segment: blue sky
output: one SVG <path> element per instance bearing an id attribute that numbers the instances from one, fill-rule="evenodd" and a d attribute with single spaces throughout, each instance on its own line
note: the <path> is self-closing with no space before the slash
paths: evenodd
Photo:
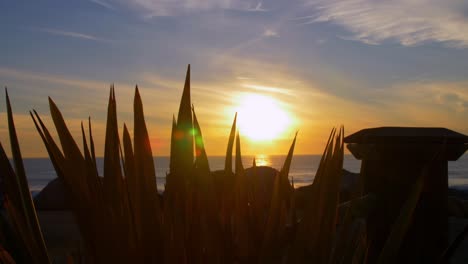
<path id="1" fill-rule="evenodd" d="M 259 93 L 274 97 L 290 115 L 293 123 L 273 142 L 245 142 L 245 153 L 285 154 L 295 131 L 300 130 L 297 153 L 320 153 L 331 127 L 344 123 L 347 134 L 370 126 L 443 126 L 468 134 L 468 5 L 465 1 L 408 0 L 387 1 L 355 0 L 295 0 L 289 1 L 209 0 L 127 0 L 33 1 L 7 0 L 0 3 L 0 85 L 7 86 L 13 103 L 24 156 L 44 156 L 45 152 L 27 112 L 33 107 L 48 119 L 47 96 L 51 96 L 62 110 L 73 133 L 79 138 L 79 123 L 90 115 L 94 119 L 96 137 L 103 137 L 106 106 L 109 85 L 115 82 L 120 122 L 132 123 L 132 97 L 134 84 L 140 86 L 155 154 L 167 155 L 172 114 L 176 112 L 182 89 L 186 65 L 192 64 L 193 102 L 196 106 L 209 154 L 222 154 L 232 120 L 240 94 Z M 0 141 L 7 142 L 5 111 L 4 104 L 0 104 Z M 102 150 L 102 139 L 97 142 Z"/>

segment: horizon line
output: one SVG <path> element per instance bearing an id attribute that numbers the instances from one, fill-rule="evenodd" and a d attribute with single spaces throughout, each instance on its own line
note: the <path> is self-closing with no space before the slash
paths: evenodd
<path id="1" fill-rule="evenodd" d="M 264 155 L 267 156 L 287 156 L 287 154 L 242 154 L 242 157 L 247 157 Z M 313 153 L 311 154 L 294 154 L 293 157 L 298 156 L 321 156 L 324 154 L 322 153 Z M 36 157 L 33 156 L 29 157 L 23 157 L 23 159 L 50 159 L 50 157 L 46 156 L 38 156 Z M 153 158 L 168 158 L 171 156 L 169 155 L 153 155 Z M 207 158 L 214 157 L 225 157 L 225 155 L 211 155 Z M 104 156 L 96 156 L 96 159 L 100 159 L 105 157 Z M 343 154 L 346 156 L 352 156 L 352 154 L 348 153 Z M 13 159 L 9 155 L 8 159 Z M 233 155 L 233 160 L 235 157 L 235 155 Z"/>

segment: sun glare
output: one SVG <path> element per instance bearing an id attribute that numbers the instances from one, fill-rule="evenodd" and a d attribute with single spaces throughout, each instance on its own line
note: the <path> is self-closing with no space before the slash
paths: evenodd
<path id="1" fill-rule="evenodd" d="M 246 94 L 241 97 L 239 105 L 237 109 L 238 115 L 238 122 L 240 133 L 255 141 L 266 141 L 278 138 L 286 129 L 290 124 L 290 119 L 286 111 L 282 109 L 278 101 L 271 97 L 257 94 Z"/>

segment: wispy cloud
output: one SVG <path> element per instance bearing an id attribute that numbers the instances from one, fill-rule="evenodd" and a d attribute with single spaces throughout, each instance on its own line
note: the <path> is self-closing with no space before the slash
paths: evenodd
<path id="1" fill-rule="evenodd" d="M 353 34 L 344 38 L 365 42 L 369 44 L 379 44 L 387 40 L 392 40 L 406 46 L 420 45 L 426 42 L 440 42 L 452 47 L 464 48 L 468 47 L 468 25 L 468 17 L 466 13 L 468 2 L 461 0 L 446 1 L 432 0 L 385 0 L 381 1 L 367 0 L 306 0 L 306 5 L 312 9 L 313 15 L 300 18 L 306 23 L 330 22 L 342 26 Z"/>
<path id="2" fill-rule="evenodd" d="M 242 86 L 246 88 L 247 88 L 258 91 L 262 91 L 271 93 L 275 93 L 285 95 L 293 96 L 295 94 L 289 89 L 276 87 L 272 87 L 260 85 L 252 84 L 243 84 Z"/>
<path id="3" fill-rule="evenodd" d="M 272 29 L 268 29 L 264 31 L 263 34 L 264 37 L 279 37 L 279 33 L 276 31 Z"/>
<path id="4" fill-rule="evenodd" d="M 58 84 L 62 85 L 73 86 L 81 88 L 92 88 L 94 89 L 102 87 L 108 87 L 109 83 L 98 81 L 92 81 L 60 76 L 42 73 L 38 73 L 27 71 L 25 71 L 9 68 L 0 67 L 0 76 L 10 77 L 21 80 L 25 80 L 35 82 L 33 81 L 38 81 Z"/>
<path id="5" fill-rule="evenodd" d="M 140 13 L 142 13 L 145 18 L 149 18 L 161 16 L 172 16 L 203 11 L 220 10 L 229 10 L 252 11 L 267 11 L 263 8 L 263 4 L 257 0 L 225 0 L 221 1 L 217 0 L 125 0 L 107 0 L 106 3 L 112 6 L 121 5 L 131 8 Z M 100 2 L 103 0 L 97 0 Z"/>
<path id="6" fill-rule="evenodd" d="M 433 83 L 422 83 L 410 84 L 400 87 L 397 90 L 401 95 L 412 98 L 419 98 L 414 101 L 425 102 L 432 107 L 436 106 L 443 107 L 452 111 L 452 113 L 463 113 L 464 115 L 468 115 L 468 82 L 455 83 L 445 82 L 437 82 Z"/>
<path id="7" fill-rule="evenodd" d="M 86 40 L 99 41 L 106 41 L 105 39 L 101 38 L 88 34 L 81 33 L 72 31 L 67 31 L 49 28 L 37 28 L 38 31 L 44 32 L 50 34 L 67 37 L 82 39 Z"/>
<path id="8" fill-rule="evenodd" d="M 108 9 L 113 10 L 115 9 L 114 6 L 105 1 L 101 0 L 89 0 L 89 1 L 101 6 Z"/>
<path id="9" fill-rule="evenodd" d="M 253 8 L 246 9 L 248 10 L 246 11 L 257 12 L 267 12 L 268 10 L 263 7 L 263 3 L 262 2 L 258 2 L 258 4 Z"/>

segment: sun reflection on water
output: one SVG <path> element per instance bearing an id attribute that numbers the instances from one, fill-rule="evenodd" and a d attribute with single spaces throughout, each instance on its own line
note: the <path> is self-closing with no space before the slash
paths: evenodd
<path id="1" fill-rule="evenodd" d="M 256 166 L 271 166 L 272 164 L 271 160 L 269 156 L 264 154 L 258 154 L 255 156 Z"/>

